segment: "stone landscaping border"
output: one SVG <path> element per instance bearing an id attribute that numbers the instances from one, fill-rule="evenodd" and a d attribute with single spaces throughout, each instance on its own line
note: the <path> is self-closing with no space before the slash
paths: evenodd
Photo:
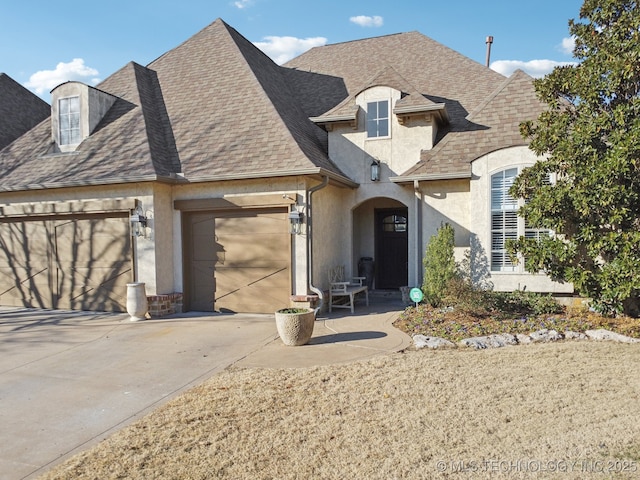
<path id="1" fill-rule="evenodd" d="M 506 333 L 464 339 L 456 344 L 448 340 L 438 337 L 430 337 L 423 335 L 413 335 L 413 344 L 416 349 L 428 348 L 432 349 L 465 347 L 478 349 L 497 348 L 524 344 L 552 342 L 566 340 L 579 340 L 612 341 L 622 343 L 640 343 L 640 339 L 633 338 L 604 329 L 588 330 L 583 333 L 570 331 L 560 332 L 553 330 L 542 329 L 528 335 L 522 334 L 515 335 Z"/>

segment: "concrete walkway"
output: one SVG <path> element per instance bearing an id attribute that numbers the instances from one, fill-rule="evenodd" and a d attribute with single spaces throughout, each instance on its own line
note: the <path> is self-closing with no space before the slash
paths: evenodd
<path id="1" fill-rule="evenodd" d="M 278 339 L 273 315 L 232 315 L 182 314 L 163 319 L 131 322 L 127 315 L 0 308 L 0 456 L 0 480 L 35 478 L 67 457 L 89 447 L 187 389 L 230 366 L 245 368 L 294 368 L 350 362 L 405 349 L 411 339 L 391 326 L 402 305 L 391 302 L 373 303 L 370 307 L 358 306 L 354 315 L 344 311 L 318 317 L 310 344 L 300 347 L 287 347 Z"/>

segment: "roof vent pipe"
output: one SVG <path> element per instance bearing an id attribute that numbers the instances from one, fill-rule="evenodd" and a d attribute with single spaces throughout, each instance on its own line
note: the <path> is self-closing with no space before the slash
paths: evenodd
<path id="1" fill-rule="evenodd" d="M 486 53 L 486 67 L 489 67 L 490 63 L 491 47 L 491 46 L 493 42 L 493 36 L 487 36 L 486 39 L 487 50 Z"/>

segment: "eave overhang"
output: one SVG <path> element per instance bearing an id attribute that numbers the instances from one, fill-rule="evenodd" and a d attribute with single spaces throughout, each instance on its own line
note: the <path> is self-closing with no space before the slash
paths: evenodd
<path id="1" fill-rule="evenodd" d="M 415 106 L 417 105 L 398 106 L 394 107 L 393 112 L 398 118 L 400 123 L 403 124 L 408 119 L 422 116 L 427 117 L 431 116 L 435 117 L 440 124 L 448 124 L 450 121 L 446 107 L 446 104 L 442 103 L 436 104 Z"/>
<path id="2" fill-rule="evenodd" d="M 415 175 L 400 176 L 390 177 L 390 181 L 397 184 L 412 183 L 416 181 L 420 182 L 425 181 L 452 180 L 467 179 L 473 178 L 470 170 L 467 172 L 439 173 Z"/>
<path id="3" fill-rule="evenodd" d="M 350 188 L 358 188 L 359 184 L 348 178 L 322 168 L 312 168 L 283 172 L 268 172 L 237 174 L 230 174 L 190 177 L 181 174 L 159 175 L 153 174 L 147 175 L 120 177 L 112 177 L 108 179 L 100 179 L 54 182 L 46 182 L 34 184 L 12 185 L 0 185 L 0 192 L 12 192 L 84 187 L 106 186 L 153 182 L 169 184 L 187 184 L 226 181 L 259 179 L 298 176 L 316 176 L 320 178 L 326 175 L 335 186 Z"/>

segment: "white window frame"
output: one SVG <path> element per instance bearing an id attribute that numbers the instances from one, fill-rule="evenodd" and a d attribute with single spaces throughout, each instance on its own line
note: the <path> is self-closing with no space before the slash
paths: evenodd
<path id="1" fill-rule="evenodd" d="M 383 100 L 368 101 L 367 103 L 366 122 L 365 123 L 366 135 L 367 139 L 388 138 L 391 136 L 390 106 L 391 102 L 387 99 Z M 380 114 L 380 104 L 386 105 L 386 116 Z M 386 125 L 386 134 L 380 134 L 380 125 Z M 374 111 L 374 104 L 375 106 L 375 114 Z"/>
<path id="2" fill-rule="evenodd" d="M 76 145 L 80 143 L 82 138 L 81 134 L 80 97 L 78 96 L 71 96 L 58 99 L 58 120 L 59 144 L 64 146 L 71 145 Z M 72 110 L 73 101 L 74 99 L 77 106 L 77 111 Z M 68 108 L 63 107 L 64 104 L 68 104 Z M 73 120 L 75 116 L 75 125 Z"/>
<path id="3" fill-rule="evenodd" d="M 513 265 L 506 250 L 506 240 L 516 240 L 521 237 L 540 239 L 541 235 L 551 235 L 550 230 L 529 228 L 524 218 L 518 215 L 519 208 L 524 205 L 524 199 L 515 199 L 508 193 L 516 177 L 527 166 L 512 166 L 495 172 L 490 175 L 490 243 L 491 247 L 490 256 L 490 268 L 492 273 L 524 273 L 523 261 Z"/>

